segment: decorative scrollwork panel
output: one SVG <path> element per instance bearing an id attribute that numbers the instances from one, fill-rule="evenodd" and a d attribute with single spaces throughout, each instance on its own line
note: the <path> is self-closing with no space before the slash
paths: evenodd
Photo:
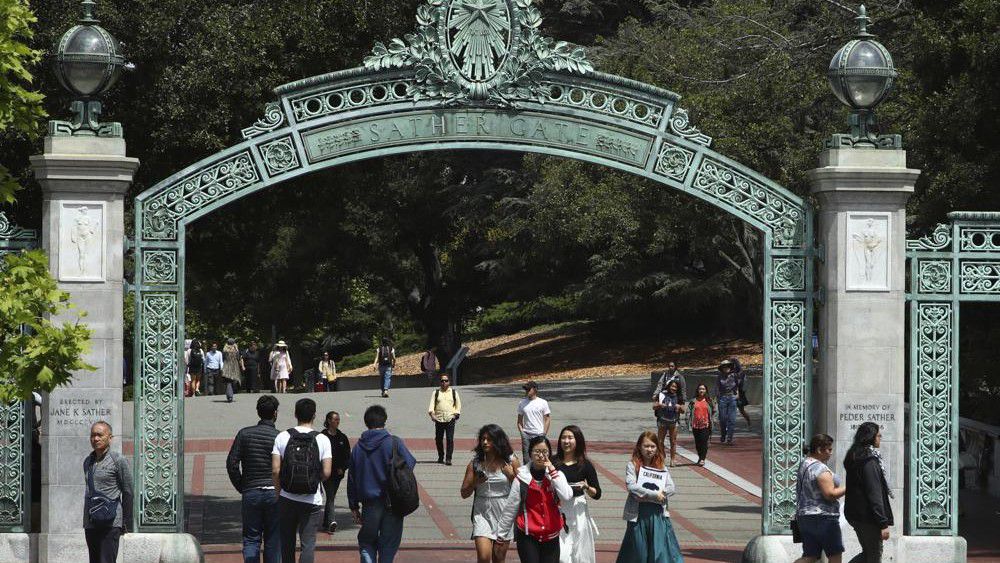
<path id="1" fill-rule="evenodd" d="M 785 258 L 774 258 L 772 268 L 772 291 L 803 291 L 805 288 L 806 272 L 805 259 L 800 257 L 789 257 Z"/>
<path id="2" fill-rule="evenodd" d="M 0 521 L 0 532 L 26 531 L 26 501 L 28 492 L 25 488 L 25 474 L 28 469 L 26 465 L 25 438 L 26 423 L 25 418 L 25 402 L 14 402 L 4 405 L 0 403 L 0 469 Z"/>
<path id="3" fill-rule="evenodd" d="M 291 136 L 287 136 L 262 145 L 258 147 L 263 162 L 270 177 L 274 177 L 302 167 L 296 152 L 294 141 Z"/>
<path id="4" fill-rule="evenodd" d="M 765 430 L 765 456 L 769 461 L 769 471 L 765 476 L 765 500 L 764 525 L 765 533 L 781 533 L 787 529 L 796 508 L 795 484 L 797 468 L 805 441 L 807 397 L 806 392 L 807 356 L 807 307 L 804 301 L 776 300 L 771 302 L 768 313 L 770 330 L 769 339 L 770 365 L 765 366 L 770 375 L 766 395 L 770 411 Z"/>
<path id="5" fill-rule="evenodd" d="M 242 134 L 243 138 L 248 140 L 267 133 L 279 128 L 285 124 L 285 116 L 280 104 L 276 102 L 268 102 L 265 107 L 265 115 L 252 126 L 243 129 Z"/>
<path id="6" fill-rule="evenodd" d="M 772 228 L 774 246 L 780 248 L 799 247 L 802 243 L 806 218 L 806 211 L 802 203 L 743 174 L 734 168 L 707 157 L 701 163 L 693 184 L 696 189 L 701 191 L 724 206 L 745 214 Z"/>
<path id="7" fill-rule="evenodd" d="M 1000 294 L 1000 261 L 963 261 L 960 265 L 960 277 L 961 281 L 960 290 L 962 294 L 975 294 L 990 295 Z"/>
<path id="8" fill-rule="evenodd" d="M 657 157 L 657 161 L 654 168 L 654 172 L 663 176 L 681 183 L 685 181 L 689 173 L 695 154 L 696 153 L 668 142 L 664 141 Z"/>
<path id="9" fill-rule="evenodd" d="M 165 292 L 151 292 L 141 294 L 139 328 L 140 373 L 137 379 L 139 408 L 136 424 L 136 447 L 138 515 L 140 526 L 177 528 L 179 524 L 180 491 L 178 491 L 179 453 L 179 441 L 181 437 L 178 389 L 178 346 L 179 338 L 178 315 L 178 294 Z"/>
<path id="10" fill-rule="evenodd" d="M 177 283 L 178 273 L 177 250 L 149 250 L 147 249 L 142 251 L 142 283 L 149 285 L 172 285 Z"/>
<path id="11" fill-rule="evenodd" d="M 918 529 L 951 529 L 954 510 L 952 492 L 952 482 L 954 471 L 952 455 L 952 437 L 954 408 L 953 365 L 954 342 L 953 337 L 953 316 L 955 312 L 951 303 L 915 303 L 916 313 L 914 321 L 915 343 L 915 357 L 911 401 L 914 406 L 910 415 L 915 417 L 910 427 L 916 431 L 911 438 L 914 450 L 912 457 L 915 490 L 909 491 L 915 503 L 912 509 Z"/>
<path id="12" fill-rule="evenodd" d="M 932 233 L 915 240 L 908 240 L 906 244 L 906 249 L 914 251 L 937 251 L 950 249 L 952 241 L 952 227 L 948 224 L 938 224 Z"/>
<path id="13" fill-rule="evenodd" d="M 918 270 L 917 291 L 922 294 L 946 294 L 951 292 L 952 288 L 952 262 L 949 260 L 918 260 Z"/>
<path id="14" fill-rule="evenodd" d="M 250 152 L 241 152 L 213 165 L 204 168 L 199 172 L 180 181 L 161 191 L 154 197 L 143 202 L 143 225 L 142 238 L 146 240 L 176 240 L 178 233 L 178 222 L 185 217 L 211 204 L 228 195 L 258 183 L 261 179 Z"/>

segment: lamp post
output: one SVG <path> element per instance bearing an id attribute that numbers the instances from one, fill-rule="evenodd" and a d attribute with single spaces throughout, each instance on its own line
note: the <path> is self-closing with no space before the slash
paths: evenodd
<path id="1" fill-rule="evenodd" d="M 826 144 L 830 148 L 866 147 L 871 148 L 901 148 L 901 137 L 897 135 L 878 135 L 875 109 L 890 93 L 894 79 L 898 76 L 889 51 L 866 30 L 869 22 L 865 6 L 861 4 L 856 19 L 859 29 L 858 34 L 833 55 L 828 72 L 829 85 L 837 99 L 853 110 L 849 119 L 851 130 L 849 135 L 837 134 Z"/>
<path id="2" fill-rule="evenodd" d="M 55 136 L 77 136 L 122 137 L 122 129 L 120 123 L 99 123 L 102 106 L 98 98 L 115 84 L 123 67 L 127 66 L 121 52 L 120 44 L 114 37 L 99 25 L 94 13 L 96 3 L 92 0 L 83 0 L 82 5 L 83 15 L 77 24 L 64 33 L 56 45 L 53 57 L 54 71 L 61 85 L 75 97 L 70 107 L 74 115 L 72 122 L 54 121 L 49 122 L 49 134 Z"/>

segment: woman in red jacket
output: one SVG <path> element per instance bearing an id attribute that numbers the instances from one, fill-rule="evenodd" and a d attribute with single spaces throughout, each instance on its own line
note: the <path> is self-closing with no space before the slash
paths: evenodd
<path id="1" fill-rule="evenodd" d="M 564 526 L 564 519 L 559 507 L 559 502 L 570 502 L 573 498 L 573 491 L 562 472 L 558 471 L 550 460 L 551 445 L 545 436 L 535 436 L 529 442 L 530 462 L 520 467 L 510 491 L 498 529 L 509 534 L 513 524 L 519 558 L 522 563 L 558 563 L 560 558 L 560 532 Z M 505 547 L 511 537 L 498 537 L 494 548 Z"/>

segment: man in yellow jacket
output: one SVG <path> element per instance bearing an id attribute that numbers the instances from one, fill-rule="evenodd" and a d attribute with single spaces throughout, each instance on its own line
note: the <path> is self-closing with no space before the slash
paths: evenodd
<path id="1" fill-rule="evenodd" d="M 440 376 L 440 387 L 434 391 L 431 397 L 428 409 L 428 414 L 435 424 L 435 439 L 438 455 L 437 463 L 443 463 L 451 466 L 454 447 L 454 437 L 455 425 L 461 414 L 461 401 L 455 389 L 450 387 L 450 376 L 446 373 Z M 444 442 L 447 437 L 447 451 Z"/>

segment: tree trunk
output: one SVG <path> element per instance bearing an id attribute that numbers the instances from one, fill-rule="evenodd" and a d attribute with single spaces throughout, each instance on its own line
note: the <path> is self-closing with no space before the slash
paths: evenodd
<path id="1" fill-rule="evenodd" d="M 439 254 L 435 246 L 427 241 L 418 241 L 414 246 L 414 251 L 423 272 L 423 288 L 414 287 L 409 294 L 408 304 L 413 316 L 422 323 L 425 328 L 428 346 L 436 346 L 439 363 L 442 369 L 461 347 L 461 338 L 458 328 L 458 321 L 454 319 L 448 303 Z"/>

